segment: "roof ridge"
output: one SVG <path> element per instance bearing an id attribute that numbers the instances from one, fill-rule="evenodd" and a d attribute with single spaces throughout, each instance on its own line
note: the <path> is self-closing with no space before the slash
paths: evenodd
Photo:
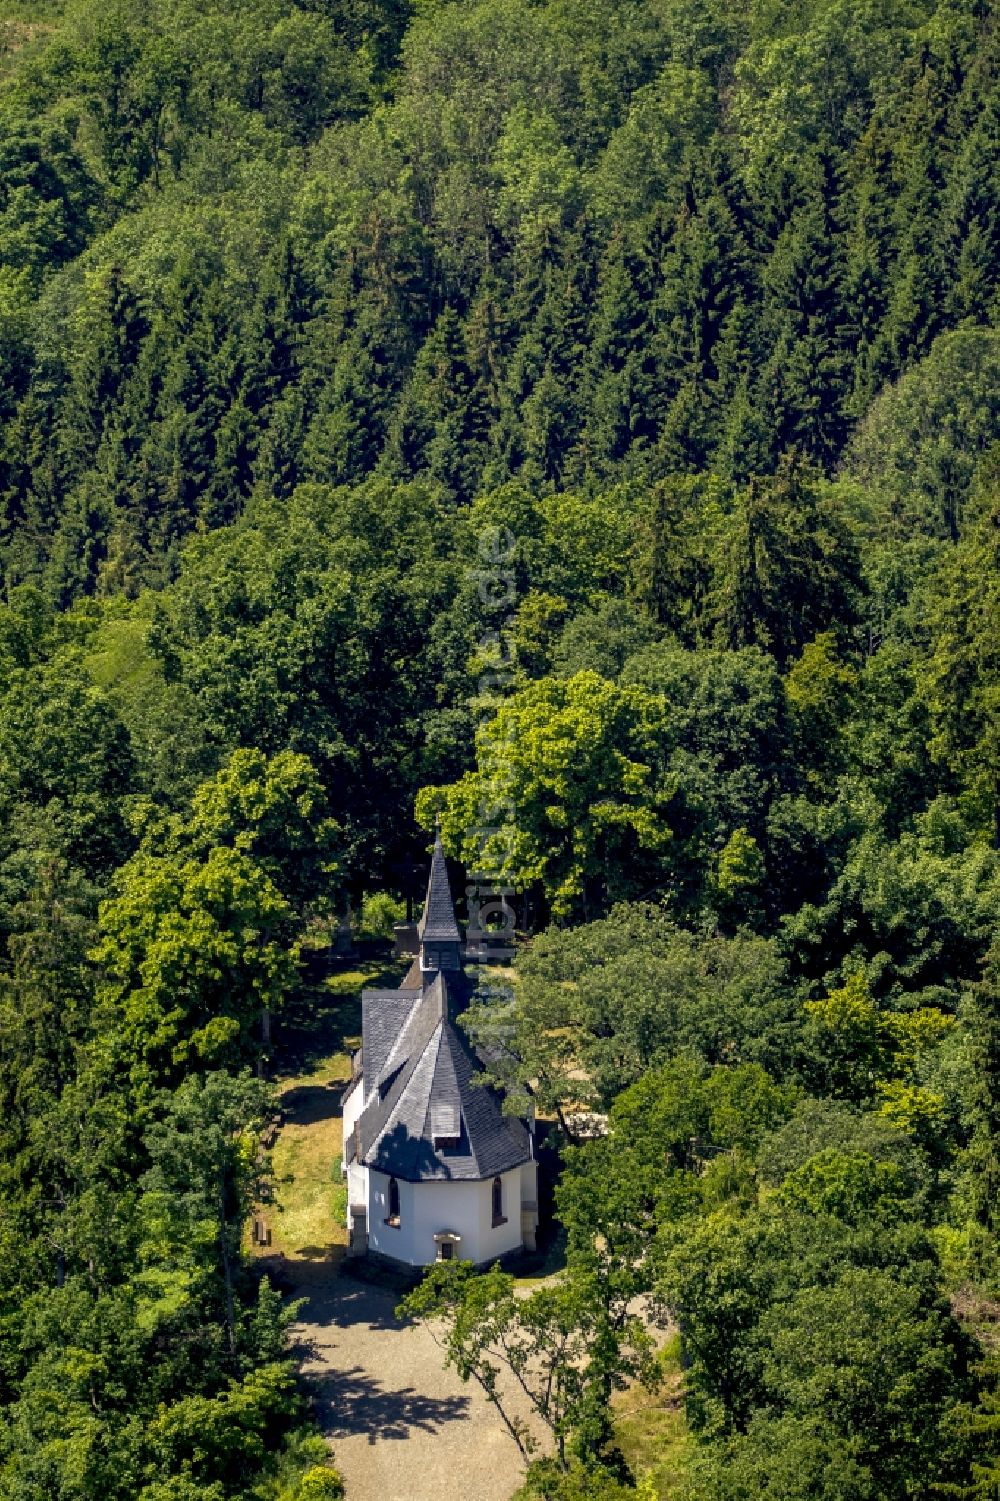
<path id="1" fill-rule="evenodd" d="M 390 1132 L 404 1102 L 405 1094 L 410 1088 L 421 1064 L 427 1058 L 439 1029 L 436 1025 L 430 1035 L 421 1047 L 415 1050 L 412 1059 L 412 1067 L 406 1070 L 407 1078 L 386 1117 L 378 1135 L 380 1137 Z M 427 1087 L 427 1099 L 424 1111 L 425 1126 L 432 1092 L 433 1080 L 440 1044 L 438 1040 L 438 1049 L 435 1053 L 433 1063 L 430 1069 Z"/>
<path id="2" fill-rule="evenodd" d="M 393 1073 L 398 1073 L 400 1068 L 404 1068 L 408 1058 L 405 1054 L 405 1044 L 407 1036 L 418 1019 L 420 1007 L 418 1002 L 413 1005 L 396 1035 L 373 1081 L 373 1087 L 378 1090 L 385 1079 Z M 401 1053 L 404 1054 L 402 1064 L 395 1064 Z"/>
<path id="3" fill-rule="evenodd" d="M 439 1017 L 436 1029 L 437 1045 L 429 1080 L 422 1127 L 425 1136 L 430 1132 L 433 1141 L 433 1132 L 432 1107 L 435 1091 L 434 1087 L 441 1061 L 442 1043 L 447 1023 L 445 1017 Z M 429 1050 L 425 1048 L 425 1054 Z M 435 1040 L 432 1035 L 431 1041 Z"/>
<path id="4" fill-rule="evenodd" d="M 425 1037 L 426 1022 L 431 1011 L 423 1002 L 414 1007 L 399 1037 L 396 1047 L 401 1047 L 408 1032 L 415 1032 L 413 1049 L 405 1057 L 384 1099 L 376 1095 L 367 1103 L 358 1120 L 358 1128 L 364 1128 L 364 1140 L 359 1156 L 365 1155 L 385 1131 L 393 1116 L 419 1062 L 426 1052 L 440 1019 L 433 1016 L 433 1025 Z M 381 1073 L 375 1083 L 376 1091 L 382 1077 Z"/>
<path id="5" fill-rule="evenodd" d="M 443 1021 L 441 1042 L 439 1046 L 439 1059 L 442 1052 L 446 1053 L 452 1072 L 459 1101 L 460 1116 L 464 1121 L 469 1144 L 469 1153 L 475 1164 L 477 1173 L 481 1173 L 481 1164 L 476 1149 L 474 1135 L 468 1120 L 464 1102 L 464 1090 L 475 1086 L 471 1082 L 471 1076 L 474 1071 L 462 1040 L 457 1031 L 454 1022 L 446 1015 Z M 459 1059 L 464 1066 L 468 1077 L 463 1079 L 460 1072 Z"/>

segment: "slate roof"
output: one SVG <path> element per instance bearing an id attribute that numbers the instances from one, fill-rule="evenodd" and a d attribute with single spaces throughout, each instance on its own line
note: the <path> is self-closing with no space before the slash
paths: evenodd
<path id="1" fill-rule="evenodd" d="M 427 890 L 423 913 L 418 926 L 418 934 L 422 943 L 461 943 L 461 934 L 456 920 L 443 848 L 438 831 L 435 838 Z"/>
<path id="2" fill-rule="evenodd" d="M 438 973 L 426 990 L 416 996 L 412 991 L 367 992 L 363 1000 L 365 1104 L 349 1152 L 365 1165 L 410 1181 L 486 1179 L 520 1165 L 531 1157 L 530 1135 L 522 1122 L 503 1116 L 499 1094 L 474 1080 L 481 1067 L 454 1018 L 468 995 L 464 976 Z"/>
<path id="3" fill-rule="evenodd" d="M 365 1099 L 369 1098 L 377 1080 L 402 1034 L 413 1008 L 420 1000 L 422 993 L 421 988 L 403 988 L 399 990 L 365 990 L 362 995 L 362 1064 Z"/>

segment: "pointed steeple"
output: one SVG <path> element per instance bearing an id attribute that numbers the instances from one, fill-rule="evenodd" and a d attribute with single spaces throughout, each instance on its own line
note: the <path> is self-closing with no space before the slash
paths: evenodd
<path id="1" fill-rule="evenodd" d="M 436 832 L 424 910 L 418 926 L 421 971 L 427 972 L 445 969 L 455 970 L 461 967 L 461 934 L 455 916 L 445 857 L 438 828 Z"/>

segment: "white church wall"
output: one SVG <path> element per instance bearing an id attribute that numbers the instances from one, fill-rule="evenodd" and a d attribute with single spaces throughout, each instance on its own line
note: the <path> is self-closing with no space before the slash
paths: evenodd
<path id="1" fill-rule="evenodd" d="M 525 1206 L 533 1204 L 537 1206 L 538 1198 L 537 1173 L 537 1162 L 533 1159 L 523 1164 L 519 1170 L 520 1176 L 520 1192 L 522 1204 Z"/>
<path id="2" fill-rule="evenodd" d="M 458 1259 L 479 1260 L 479 1183 L 436 1181 L 415 1185 L 414 1240 L 415 1262 L 428 1263 L 436 1259 L 437 1251 L 434 1235 L 443 1231 L 451 1231 L 462 1237 L 454 1253 Z"/>
<path id="3" fill-rule="evenodd" d="M 497 1226 L 493 1226 L 493 1183 L 492 1178 L 479 1185 L 479 1250 L 473 1259 L 480 1262 L 494 1259 L 522 1246 L 521 1223 L 521 1183 L 520 1168 L 515 1168 L 501 1175 L 503 1216 L 504 1222 Z"/>
<path id="4" fill-rule="evenodd" d="M 343 1133 L 343 1139 L 346 1147 L 363 1107 L 364 1101 L 364 1090 L 363 1085 L 360 1081 L 344 1099 L 342 1107 Z"/>
<path id="5" fill-rule="evenodd" d="M 369 1169 L 369 1214 L 369 1249 L 412 1265 L 417 1265 L 430 1258 L 418 1254 L 419 1236 L 414 1206 L 414 1185 L 402 1179 L 398 1180 L 400 1213 L 398 1226 L 388 1224 L 389 1200 L 389 1176 Z"/>
<path id="6" fill-rule="evenodd" d="M 400 1217 L 399 1227 L 387 1225 L 389 1177 L 373 1170 L 369 1172 L 369 1249 L 413 1265 L 430 1264 L 438 1256 L 434 1234 L 449 1230 L 461 1237 L 455 1257 L 479 1262 L 488 1261 L 521 1247 L 520 1202 L 520 1169 L 515 1169 L 503 1175 L 505 1224 L 492 1226 L 492 1182 L 442 1181 L 412 1184 L 399 1179 Z"/>
<path id="7" fill-rule="evenodd" d="M 368 1203 L 368 1170 L 356 1164 L 349 1164 L 347 1172 L 348 1230 L 352 1227 L 353 1219 L 352 1212 L 352 1206 L 363 1206 L 367 1213 Z"/>

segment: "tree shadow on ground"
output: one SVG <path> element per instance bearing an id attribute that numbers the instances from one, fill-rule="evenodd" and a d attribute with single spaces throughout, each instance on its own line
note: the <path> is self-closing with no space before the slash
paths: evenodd
<path id="1" fill-rule="evenodd" d="M 392 988 L 399 985 L 406 968 L 406 961 L 393 961 L 390 944 L 382 943 L 360 944 L 361 953 L 350 958 L 331 958 L 311 965 L 302 985 L 273 1019 L 274 1061 L 277 1071 L 282 1074 L 305 1073 L 337 1051 L 351 1051 L 357 1046 L 361 1027 L 360 991 L 364 988 Z"/>
<path id="2" fill-rule="evenodd" d="M 370 1445 L 385 1439 L 407 1439 L 414 1430 L 436 1434 L 444 1424 L 469 1421 L 470 1400 L 467 1396 L 429 1397 L 409 1386 L 397 1389 L 388 1388 L 356 1366 L 307 1379 L 317 1410 L 316 1415 L 325 1434 L 334 1441 L 364 1433 Z"/>
<path id="3" fill-rule="evenodd" d="M 284 1121 L 299 1126 L 311 1126 L 330 1119 L 339 1118 L 342 1112 L 342 1098 L 348 1084 L 338 1082 L 333 1084 L 305 1085 L 286 1090 L 281 1095 L 280 1103 Z"/>
<path id="4" fill-rule="evenodd" d="M 294 1287 L 295 1298 L 303 1300 L 298 1319 L 300 1324 L 320 1328 L 364 1326 L 374 1331 L 399 1331 L 403 1324 L 395 1317 L 395 1308 L 403 1290 L 375 1286 L 355 1280 L 328 1263 L 303 1269 Z"/>

